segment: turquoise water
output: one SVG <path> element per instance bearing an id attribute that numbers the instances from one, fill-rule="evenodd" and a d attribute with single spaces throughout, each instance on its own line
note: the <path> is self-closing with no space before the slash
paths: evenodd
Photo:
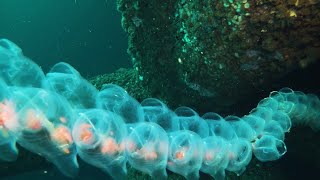
<path id="1" fill-rule="evenodd" d="M 61 61 L 67 62 L 73 65 L 82 73 L 84 77 L 111 72 L 121 67 L 129 67 L 131 64 L 128 56 L 126 52 L 127 46 L 127 38 L 125 32 L 122 30 L 120 22 L 120 15 L 116 10 L 115 5 L 115 1 L 107 0 L 76 0 L 32 0 L 32 4 L 30 0 L 0 0 L 0 38 L 6 38 L 10 39 L 16 43 L 24 50 L 24 54 L 40 64 L 45 72 L 54 64 Z"/>

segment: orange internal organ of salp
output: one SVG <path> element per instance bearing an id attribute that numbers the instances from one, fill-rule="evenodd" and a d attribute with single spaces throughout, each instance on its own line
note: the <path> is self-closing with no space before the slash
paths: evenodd
<path id="1" fill-rule="evenodd" d="M 64 126 L 61 126 L 55 129 L 54 130 L 51 135 L 52 139 L 59 144 L 62 150 L 67 154 L 71 153 L 70 152 L 69 147 L 69 145 L 73 143 L 72 137 L 70 132 L 68 128 Z"/>
<path id="2" fill-rule="evenodd" d="M 158 155 L 155 151 L 150 151 L 146 153 L 145 156 L 145 160 L 153 160 L 157 159 Z"/>
<path id="3" fill-rule="evenodd" d="M 209 151 L 205 152 L 204 160 L 205 159 L 207 161 L 212 161 L 214 158 L 214 152 L 212 151 Z"/>
<path id="4" fill-rule="evenodd" d="M 175 158 L 181 160 L 185 157 L 185 152 L 183 151 L 179 151 L 175 153 Z"/>
<path id="5" fill-rule="evenodd" d="M 15 111 L 14 106 L 12 102 L 7 100 L 2 101 L 4 102 L 0 102 L 0 127 L 5 128 L 13 128 L 14 124 L 16 127 L 17 123 L 17 116 Z"/>
<path id="6" fill-rule="evenodd" d="M 8 118 L 8 114 L 7 107 L 4 102 L 2 103 L 1 101 L 0 106 L 0 126 L 3 127 L 4 127 L 5 122 Z"/>
<path id="7" fill-rule="evenodd" d="M 142 148 L 140 153 L 143 155 L 144 155 L 145 160 L 153 160 L 157 159 L 158 156 L 156 152 L 154 151 L 156 150 L 151 150 L 148 148 Z"/>
<path id="8" fill-rule="evenodd" d="M 93 132 L 91 131 L 92 127 L 90 124 L 81 124 L 79 128 L 80 128 L 80 140 L 85 143 L 88 143 L 92 140 L 93 136 Z"/>
<path id="9" fill-rule="evenodd" d="M 117 143 L 114 138 L 108 137 L 107 138 L 103 140 L 101 147 L 101 151 L 103 154 L 107 154 L 105 153 L 112 155 L 118 152 L 120 149 L 119 145 Z"/>
<path id="10" fill-rule="evenodd" d="M 190 148 L 187 147 L 183 147 L 181 148 L 177 151 L 175 153 L 175 157 L 176 159 L 181 160 L 185 158 L 186 154 L 186 151 Z"/>
<path id="11" fill-rule="evenodd" d="M 137 153 L 143 156 L 145 160 L 152 161 L 158 158 L 158 155 L 155 149 L 154 150 L 154 146 L 155 144 L 151 142 L 152 143 L 148 143 L 144 145 L 141 149 L 137 151 Z"/>
<path id="12" fill-rule="evenodd" d="M 26 114 L 26 124 L 27 128 L 31 129 L 32 130 L 38 130 L 42 128 L 42 124 L 41 121 L 44 120 L 44 116 L 41 114 L 37 112 L 33 109 L 29 109 Z"/>

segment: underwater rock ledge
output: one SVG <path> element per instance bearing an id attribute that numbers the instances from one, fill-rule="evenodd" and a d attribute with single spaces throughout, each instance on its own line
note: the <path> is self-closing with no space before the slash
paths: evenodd
<path id="1" fill-rule="evenodd" d="M 213 108 L 217 112 L 222 112 L 226 108 L 245 100 L 250 96 L 261 93 L 261 89 L 268 92 L 273 82 L 296 69 L 302 69 L 312 65 L 320 59 L 320 37 L 319 33 L 320 27 L 320 2 L 313 0 L 292 0 L 288 1 L 282 0 L 231 0 L 208 1 L 166 0 L 162 1 L 152 0 L 118 0 L 118 9 L 122 15 L 122 27 L 127 32 L 129 40 L 129 53 L 140 80 L 149 91 L 153 97 L 163 97 L 169 99 L 175 98 L 175 102 L 169 102 L 174 106 L 184 105 L 194 107 L 206 111 Z M 177 93 L 181 97 L 187 96 L 191 98 L 177 98 Z M 271 87 L 277 89 L 283 86 Z"/>

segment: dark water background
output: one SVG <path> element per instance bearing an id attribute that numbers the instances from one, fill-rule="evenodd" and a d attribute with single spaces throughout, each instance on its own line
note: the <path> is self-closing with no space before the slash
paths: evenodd
<path id="1" fill-rule="evenodd" d="M 127 46 L 127 39 L 126 34 L 121 27 L 121 15 L 116 9 L 116 0 L 0 0 L 0 38 L 6 38 L 14 42 L 21 47 L 25 55 L 40 65 L 46 73 L 55 63 L 62 61 L 68 62 L 73 66 L 85 77 L 112 72 L 121 67 L 129 67 L 131 64 L 128 56 L 126 52 Z"/>

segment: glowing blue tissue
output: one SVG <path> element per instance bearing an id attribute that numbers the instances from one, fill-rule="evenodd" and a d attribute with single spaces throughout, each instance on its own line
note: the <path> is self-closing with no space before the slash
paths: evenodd
<path id="1" fill-rule="evenodd" d="M 255 135 L 254 139 L 262 135 L 262 133 L 265 127 L 266 122 L 265 121 L 265 120 L 260 117 L 253 115 L 246 115 L 242 117 L 242 120 L 245 122 L 252 128 L 256 135 Z"/>
<path id="2" fill-rule="evenodd" d="M 210 112 L 203 115 L 202 118 L 205 119 L 209 127 L 210 135 L 220 136 L 221 137 L 228 141 L 238 137 L 235 131 L 231 125 L 220 116 L 218 116 L 214 113 Z"/>
<path id="3" fill-rule="evenodd" d="M 60 101 L 59 95 L 39 88 L 32 88 L 12 87 L 9 101 L 14 104 L 14 108 L 17 118 L 12 124 L 7 126 L 9 131 L 14 134 L 19 144 L 26 149 L 34 153 L 41 155 L 54 164 L 65 176 L 74 177 L 78 174 L 78 165 L 76 157 L 76 151 L 71 134 L 70 123 L 72 123 L 72 119 L 67 119 L 72 117 L 72 110 L 64 109 L 68 106 Z M 66 100 L 64 103 L 68 103 Z"/>
<path id="4" fill-rule="evenodd" d="M 96 104 L 96 98 L 98 91 L 95 87 L 86 80 L 81 77 L 78 71 L 74 69 L 71 65 L 61 62 L 54 65 L 52 69 L 46 75 L 46 84 L 42 87 L 48 90 L 53 91 L 59 94 L 67 99 L 73 107 L 78 108 L 94 108 Z"/>
<path id="5" fill-rule="evenodd" d="M 228 116 L 224 119 L 230 124 L 238 138 L 243 138 L 250 142 L 254 140 L 257 135 L 253 128 L 246 122 L 240 118 L 236 116 Z"/>
<path id="6" fill-rule="evenodd" d="M 97 108 L 99 108 L 111 111 L 119 115 L 123 118 L 126 123 L 134 123 L 141 122 L 144 120 L 144 116 L 143 111 L 141 105 L 122 88 L 120 86 L 112 84 L 104 84 L 98 94 L 96 98 L 96 104 Z"/>
<path id="7" fill-rule="evenodd" d="M 105 110 L 101 109 L 89 109 L 87 110 L 81 110 L 77 112 L 77 119 L 74 125 L 73 132 L 72 132 L 79 156 L 86 162 L 91 165 L 101 169 L 115 179 L 125 179 L 127 174 L 126 163 L 127 161 L 125 155 L 125 139 L 127 135 L 126 126 L 122 118 L 118 115 L 110 111 Z"/>
<path id="8" fill-rule="evenodd" d="M 197 113 L 192 109 L 188 107 L 180 107 L 173 111 L 177 114 L 176 118 L 179 122 L 181 131 L 182 130 L 189 130 L 194 132 L 198 134 L 202 138 L 209 136 L 209 129 L 208 125 L 203 119 L 199 117 L 198 113 Z"/>
<path id="9" fill-rule="evenodd" d="M 16 147 L 16 139 L 14 135 L 9 130 L 10 127 L 14 126 L 16 119 L 17 118 L 13 109 L 13 105 L 8 99 L 8 97 L 10 93 L 8 90 L 7 86 L 1 78 L 0 80 L 0 160 L 5 161 L 15 161 L 18 157 L 18 151 Z"/>
<path id="10" fill-rule="evenodd" d="M 286 146 L 282 140 L 280 140 L 273 136 L 269 135 L 263 135 L 262 137 L 255 141 L 255 142 L 253 145 L 253 152 L 256 158 L 260 161 L 264 162 L 269 161 L 273 161 L 278 159 L 284 155 L 287 151 Z"/>
<path id="11" fill-rule="evenodd" d="M 228 151 L 229 164 L 228 165 L 226 169 L 227 170 L 233 172 L 235 172 L 238 176 L 242 174 L 245 170 L 247 165 L 248 165 L 251 160 L 252 156 L 252 150 L 250 142 L 246 139 L 240 138 L 238 139 L 234 139 L 229 142 L 230 144 Z"/>
<path id="12" fill-rule="evenodd" d="M 203 141 L 199 135 L 191 131 L 184 130 L 169 133 L 169 143 L 170 141 L 167 169 L 175 173 L 179 174 L 183 176 L 188 180 L 199 179 L 199 171 L 201 167 L 202 163 L 203 155 Z"/>
<path id="13" fill-rule="evenodd" d="M 203 153 L 203 159 L 201 169 L 201 171 L 210 175 L 215 179 L 218 180 L 223 180 L 225 177 L 225 170 L 227 167 L 229 163 L 228 151 L 230 144 L 222 138 L 218 136 L 209 136 L 203 139 L 203 141 L 204 152 Z"/>
<path id="14" fill-rule="evenodd" d="M 141 104 L 144 114 L 144 120 L 147 122 L 152 122 L 156 123 L 162 127 L 167 133 L 176 131 L 180 129 L 180 123 L 178 119 L 177 120 L 177 115 L 168 108 L 164 103 L 157 99 L 153 98 L 147 98 L 141 102 Z"/>
<path id="15" fill-rule="evenodd" d="M 166 169 L 168 156 L 168 147 L 169 143 L 167 133 L 160 126 L 155 123 L 149 122 L 136 123 L 138 124 L 134 127 L 132 127 L 131 131 L 128 135 L 126 142 L 126 146 L 127 158 L 130 165 L 134 168 L 138 170 L 148 174 L 154 179 L 166 179 L 167 177 Z"/>
<path id="16" fill-rule="evenodd" d="M 42 87 L 45 79 L 44 73 L 38 65 L 24 56 L 21 49 L 17 45 L 10 41 L 6 39 L 0 39 L 0 78 L 4 80 L 5 83 L 9 86 L 33 87 Z"/>

